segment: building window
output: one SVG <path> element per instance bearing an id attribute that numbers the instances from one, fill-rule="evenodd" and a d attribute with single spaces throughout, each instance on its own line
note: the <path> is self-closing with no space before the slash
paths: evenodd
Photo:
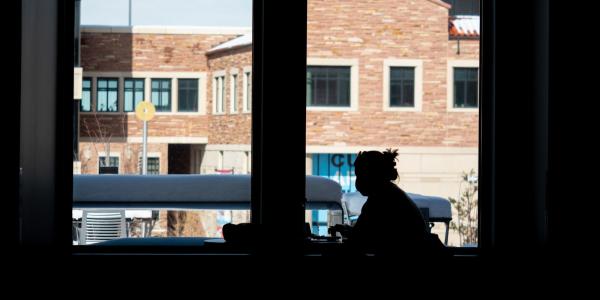
<path id="1" fill-rule="evenodd" d="M 99 158 L 99 174 L 118 174 L 119 172 L 119 157 L 115 156 L 110 156 L 109 160 L 107 162 L 106 156 L 102 156 L 100 157 Z"/>
<path id="2" fill-rule="evenodd" d="M 447 3 L 451 5 L 450 15 L 454 16 L 461 15 L 480 15 L 480 0 L 443 0 Z"/>
<path id="3" fill-rule="evenodd" d="M 225 83 L 224 85 L 225 77 L 223 76 L 218 76 L 213 78 L 213 89 L 214 109 L 214 113 L 219 114 L 221 114 L 225 112 L 224 94 L 225 94 Z"/>
<path id="4" fill-rule="evenodd" d="M 422 106 L 423 84 L 423 61 L 419 59 L 384 59 L 383 88 L 383 107 L 384 111 L 407 111 L 416 112 L 421 111 Z"/>
<path id="5" fill-rule="evenodd" d="M 326 107 L 350 107 L 351 103 L 350 96 L 351 92 L 350 88 L 351 68 L 344 66 L 309 66 L 307 69 L 307 106 Z"/>
<path id="6" fill-rule="evenodd" d="M 244 84 L 243 101 L 243 108 L 244 112 L 250 112 L 251 110 L 251 72 L 247 71 L 244 73 L 243 86 Z"/>
<path id="7" fill-rule="evenodd" d="M 147 175 L 159 175 L 160 173 L 160 158 L 158 157 L 147 157 Z M 138 162 L 139 174 L 143 174 L 143 157 L 140 157 Z"/>
<path id="8" fill-rule="evenodd" d="M 80 111 L 83 112 L 91 112 L 92 105 L 91 101 L 92 97 L 92 79 L 90 78 L 83 78 L 82 83 L 82 96 L 80 104 Z"/>
<path id="9" fill-rule="evenodd" d="M 124 112 L 133 112 L 137 106 L 140 102 L 144 101 L 144 88 L 145 79 L 140 79 L 128 78 L 124 80 Z"/>
<path id="10" fill-rule="evenodd" d="M 389 97 L 390 107 L 414 107 L 415 81 L 415 67 L 391 67 L 390 72 L 390 93 Z"/>
<path id="11" fill-rule="evenodd" d="M 171 79 L 152 79 L 151 84 L 151 101 L 155 106 L 157 112 L 171 112 Z"/>
<path id="12" fill-rule="evenodd" d="M 115 112 L 119 111 L 118 102 L 118 78 L 98 78 L 97 83 L 97 112 Z"/>
<path id="13" fill-rule="evenodd" d="M 198 79 L 178 79 L 178 112 L 198 112 Z"/>
<path id="14" fill-rule="evenodd" d="M 237 74 L 232 74 L 231 76 L 230 97 L 230 107 L 231 113 L 237 113 L 238 108 L 237 99 L 238 99 L 237 95 L 238 91 L 237 86 Z"/>
<path id="15" fill-rule="evenodd" d="M 478 68 L 454 68 L 454 108 L 478 108 Z"/>

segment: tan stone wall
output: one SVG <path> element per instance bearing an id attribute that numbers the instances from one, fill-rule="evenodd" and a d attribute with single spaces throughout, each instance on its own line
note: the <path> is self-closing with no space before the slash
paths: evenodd
<path id="1" fill-rule="evenodd" d="M 107 136 L 124 138 L 131 137 L 143 137 L 143 122 L 137 119 L 134 113 L 82 113 L 80 116 L 80 136 L 84 138 L 88 137 Z M 208 128 L 208 121 L 207 116 L 199 115 L 178 115 L 176 113 L 167 115 L 157 115 L 148 123 L 148 136 L 155 137 L 206 137 L 209 135 Z"/>
<path id="2" fill-rule="evenodd" d="M 393 147 L 410 146 L 433 146 L 476 147 L 478 143 L 478 113 L 467 113 L 447 112 L 446 86 L 447 82 L 447 62 L 451 49 L 448 36 L 448 9 L 429 1 L 393 1 L 377 0 L 354 2 L 339 0 L 310 0 L 308 7 L 308 57 L 313 58 L 338 58 L 359 59 L 359 110 L 354 112 L 334 112 L 308 111 L 307 116 L 307 145 L 377 145 Z M 418 59 L 423 61 L 423 103 L 421 112 L 383 112 L 383 59 Z"/>
<path id="3" fill-rule="evenodd" d="M 213 87 L 213 73 L 210 74 L 208 83 L 207 110 L 210 114 L 209 123 L 209 143 L 214 144 L 244 144 L 249 145 L 251 142 L 251 114 L 243 111 L 243 91 L 244 87 L 243 83 L 244 69 L 252 65 L 252 57 L 251 46 L 241 48 L 217 53 L 208 56 L 209 67 L 212 72 L 219 71 L 225 71 L 225 112 L 220 115 L 212 114 L 214 102 L 212 91 Z M 237 112 L 231 113 L 231 81 L 232 69 L 237 70 Z"/>
<path id="4" fill-rule="evenodd" d="M 197 34 L 168 34 L 112 33 L 88 32 L 83 31 L 81 39 L 81 63 L 84 71 L 129 71 L 133 70 L 146 71 L 177 71 L 200 72 L 208 70 L 206 51 L 222 43 L 237 37 L 236 35 Z"/>
<path id="5" fill-rule="evenodd" d="M 135 143 L 111 142 L 107 145 L 106 141 L 94 140 L 80 142 L 79 152 L 81 165 L 81 174 L 98 174 L 99 160 L 99 155 L 110 151 L 111 156 L 119 156 L 119 174 L 140 174 L 139 165 L 139 158 L 142 154 L 142 145 Z M 149 157 L 160 157 L 160 174 L 167 174 L 168 170 L 168 144 L 148 144 L 147 152 Z"/>

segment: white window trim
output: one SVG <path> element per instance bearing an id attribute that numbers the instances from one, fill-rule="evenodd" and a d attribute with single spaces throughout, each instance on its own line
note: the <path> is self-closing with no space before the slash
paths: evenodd
<path id="1" fill-rule="evenodd" d="M 415 112 L 422 112 L 423 92 L 423 60 L 417 59 L 385 59 L 383 63 L 383 111 Z M 390 71 L 391 67 L 415 67 L 414 88 L 414 107 L 392 107 L 390 104 Z"/>
<path id="2" fill-rule="evenodd" d="M 307 106 L 306 109 L 308 111 L 358 111 L 359 103 L 359 59 L 329 58 L 307 58 L 307 66 L 345 66 L 351 68 L 350 89 L 350 107 L 325 107 Z"/>
<path id="3" fill-rule="evenodd" d="M 180 74 L 180 76 L 177 76 L 173 82 L 174 93 L 173 94 L 175 100 L 173 101 L 175 113 L 177 115 L 185 116 L 206 115 L 206 93 L 207 79 L 206 73 L 201 73 L 192 75 L 186 74 Z M 178 79 L 198 79 L 198 85 L 197 89 L 198 93 L 198 112 L 178 112 L 178 102 L 179 98 L 178 91 Z M 169 114 L 167 113 L 160 113 L 163 114 Z"/>
<path id="4" fill-rule="evenodd" d="M 111 150 L 109 157 L 109 161 L 110 159 L 110 157 L 116 157 L 119 159 L 118 172 L 117 174 L 121 174 L 122 166 L 122 161 L 120 152 L 112 152 Z M 102 151 L 100 151 L 98 152 L 97 161 L 97 174 L 100 174 L 99 169 L 100 171 L 100 158 L 102 157 L 106 157 L 106 152 Z"/>
<path id="5" fill-rule="evenodd" d="M 247 89 L 246 88 L 248 84 L 248 80 L 252 81 L 251 80 L 252 76 L 252 70 L 251 66 L 247 66 L 243 68 L 243 95 L 242 112 L 245 113 L 251 113 L 251 94 L 252 84 L 250 81 L 250 94 L 249 94 Z M 248 74 L 248 76 L 245 75 Z"/>
<path id="6" fill-rule="evenodd" d="M 479 113 L 479 107 L 475 108 L 454 108 L 454 68 L 466 67 L 467 68 L 479 68 L 479 60 L 448 60 L 447 65 L 447 112 L 466 112 Z M 477 85 L 480 86 L 480 84 Z"/>
<path id="7" fill-rule="evenodd" d="M 238 82 L 239 80 L 238 69 L 234 68 L 232 68 L 229 73 L 230 82 L 229 89 L 230 98 L 229 96 L 230 107 L 230 113 L 233 114 L 237 114 L 239 111 L 239 107 L 235 107 L 238 101 L 239 100 L 237 96 L 239 93 L 239 86 Z"/>
<path id="8" fill-rule="evenodd" d="M 226 72 L 225 70 L 221 70 L 213 72 L 212 76 L 212 80 L 213 110 L 212 109 L 213 115 L 224 115 L 225 113 L 225 105 L 222 103 L 226 100 L 225 99 L 224 95 L 221 95 L 221 102 L 217 101 L 220 99 L 217 99 L 219 95 L 218 91 L 219 87 L 219 81 L 222 80 L 222 84 L 225 84 L 225 80 Z M 218 111 L 218 106 L 221 106 L 223 109 L 223 111 Z M 225 89 L 221 89 L 222 92 Z"/>

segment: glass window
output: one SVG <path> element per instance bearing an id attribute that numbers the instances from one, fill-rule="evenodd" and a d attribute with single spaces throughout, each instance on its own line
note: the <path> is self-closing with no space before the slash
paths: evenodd
<path id="1" fill-rule="evenodd" d="M 450 15 L 454 16 L 461 15 L 480 15 L 480 0 L 443 0 L 451 5 Z"/>
<path id="2" fill-rule="evenodd" d="M 128 78 L 124 80 L 124 112 L 131 112 L 135 111 L 135 109 L 138 103 L 144 101 L 144 90 L 145 80 L 143 79 Z"/>
<path id="3" fill-rule="evenodd" d="M 108 161 L 107 160 L 105 156 L 101 156 L 103 157 L 99 157 L 99 174 L 119 174 L 119 157 L 113 156 L 110 157 Z"/>
<path id="4" fill-rule="evenodd" d="M 202 0 L 189 0 L 183 8 L 168 1 L 157 1 L 152 8 L 166 18 L 143 32 L 116 32 L 103 22 L 118 11 L 110 5 L 87 6 L 87 14 L 93 11 L 99 16 L 98 23 L 84 25 L 103 25 L 96 31 L 82 30 L 81 48 L 94 50 L 81 52 L 83 65 L 88 66 L 87 71 L 98 72 L 96 77 L 107 77 L 97 83 L 95 77 L 89 85 L 92 90 L 89 105 L 92 111 L 96 110 L 97 88 L 101 91 L 103 111 L 133 112 L 141 100 L 153 103 L 159 115 L 148 123 L 147 174 L 160 174 L 161 180 L 172 180 L 175 174 L 232 174 L 251 174 L 252 115 L 248 114 L 235 119 L 198 117 L 197 113 L 204 113 L 208 104 L 208 114 L 218 110 L 221 115 L 231 110 L 229 90 L 235 88 L 235 110 L 239 111 L 242 103 L 240 98 L 245 90 L 242 78 L 247 71 L 248 90 L 252 59 L 252 47 L 245 44 L 252 30 L 252 0 L 226 0 L 235 4 L 229 5 L 214 5 Z M 75 163 L 73 169 L 75 174 L 102 174 L 136 175 L 141 180 L 140 172 L 143 168 L 140 154 L 143 150 L 143 124 L 132 113 L 104 114 L 100 116 L 83 113 L 82 121 L 74 124 L 74 138 L 80 147 L 74 151 L 81 159 Z M 222 226 L 227 223 L 250 222 L 249 208 L 223 203 L 210 209 L 191 209 L 182 205 L 166 206 L 162 203 L 142 209 L 126 208 L 127 237 L 222 237 Z M 183 30 L 178 26 L 192 26 L 227 27 L 227 14 L 235 11 L 235 19 L 239 27 L 227 29 L 229 33 L 207 43 L 198 40 L 198 32 Z M 74 201 L 73 224 L 82 233 L 81 202 Z M 214 52 L 210 50 L 234 39 L 240 39 L 241 46 Z M 114 100 L 118 94 L 118 109 L 109 108 L 108 91 L 114 90 Z M 74 244 L 89 244 L 83 233 L 74 239 Z M 111 83 L 107 82 L 108 77 L 123 77 Z M 121 192 L 126 194 L 132 185 L 126 185 Z M 168 194 L 178 198 L 177 188 Z M 222 176 L 225 183 L 230 181 L 228 176 Z M 111 176 L 97 176 L 103 181 Z M 249 92 L 245 105 L 250 106 Z M 156 58 L 153 63 L 148 63 L 150 58 Z M 177 39 L 177 45 L 168 42 Z M 191 18 L 178 18 L 183 14 Z M 220 16 L 211 21 L 210 16 Z M 74 182 L 81 177 L 74 175 Z M 118 76 L 113 72 L 125 72 Z M 82 12 L 86 15 L 86 5 Z"/>
<path id="5" fill-rule="evenodd" d="M 322 106 L 345 107 L 350 107 L 350 67 L 310 66 L 307 69 L 307 106 Z"/>
<path id="6" fill-rule="evenodd" d="M 80 104 L 80 111 L 83 112 L 90 112 L 91 110 L 92 83 L 92 79 L 90 78 L 83 78 L 82 83 L 82 98 Z"/>
<path id="7" fill-rule="evenodd" d="M 238 101 L 237 92 L 238 94 L 237 83 L 237 74 L 233 74 L 231 77 L 231 91 L 230 89 L 231 94 L 230 98 L 231 104 L 231 112 L 233 113 L 237 112 L 238 108 L 237 99 Z"/>
<path id="8" fill-rule="evenodd" d="M 198 112 L 198 79 L 178 79 L 178 112 Z"/>
<path id="9" fill-rule="evenodd" d="M 214 98 L 215 104 L 215 112 L 218 113 L 225 113 L 224 98 L 225 90 L 225 86 L 224 82 L 225 78 L 224 76 L 217 76 L 219 77 L 215 77 L 213 81 L 215 95 L 214 93 L 215 100 Z"/>
<path id="10" fill-rule="evenodd" d="M 118 102 L 118 78 L 98 78 L 97 83 L 97 112 L 115 112 L 119 111 Z"/>
<path id="11" fill-rule="evenodd" d="M 359 151 L 380 151 L 386 149 L 399 149 L 395 167 L 399 177 L 392 181 L 405 191 L 427 220 L 430 230 L 450 246 L 477 246 L 477 185 L 479 134 L 477 67 L 480 55 L 478 34 L 479 18 L 467 18 L 464 24 L 469 26 L 470 37 L 457 41 L 452 39 L 454 20 L 449 19 L 449 9 L 428 9 L 432 4 L 425 1 L 368 1 L 359 10 L 343 1 L 307 1 L 307 65 L 306 92 L 307 96 L 306 125 L 306 174 L 328 178 L 339 183 L 342 189 L 342 202 L 345 210 L 344 214 L 338 214 L 339 210 L 307 205 L 305 219 L 315 235 L 327 235 L 327 227 L 340 222 L 355 225 L 368 198 L 357 191 L 353 164 Z M 456 1 L 454 13 L 467 13 L 477 7 L 469 8 L 468 2 L 475 4 L 480 1 Z M 410 24 L 395 32 L 390 25 L 401 20 L 410 20 Z M 443 213 L 435 211 L 434 201 L 452 209 Z M 469 112 L 448 114 L 455 108 Z"/>
<path id="12" fill-rule="evenodd" d="M 244 75 L 244 100 L 243 98 L 244 106 L 244 111 L 246 112 L 250 112 L 251 110 L 251 73 L 249 72 L 245 72 Z"/>
<path id="13" fill-rule="evenodd" d="M 160 158 L 158 157 L 147 157 L 147 175 L 159 175 L 160 173 Z M 143 157 L 140 157 L 139 160 L 138 164 L 139 174 L 142 174 L 143 170 L 142 166 L 143 164 Z"/>
<path id="14" fill-rule="evenodd" d="M 170 100 L 171 94 L 171 79 L 152 79 L 151 89 L 152 91 L 151 100 L 155 107 L 157 112 L 171 112 L 171 104 Z"/>
<path id="15" fill-rule="evenodd" d="M 415 71 L 415 67 L 391 67 L 390 70 L 390 99 L 389 99 L 391 107 L 414 107 L 414 103 Z"/>
<path id="16" fill-rule="evenodd" d="M 478 97 L 478 68 L 454 68 L 454 108 L 477 108 L 479 100 Z"/>

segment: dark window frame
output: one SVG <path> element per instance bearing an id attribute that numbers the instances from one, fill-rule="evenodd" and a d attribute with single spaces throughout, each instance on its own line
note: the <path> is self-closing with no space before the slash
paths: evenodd
<path id="1" fill-rule="evenodd" d="M 123 112 L 134 112 L 138 103 L 145 100 L 146 95 L 145 94 L 145 78 L 124 78 L 123 83 Z M 127 93 L 132 93 L 131 98 L 133 102 L 130 110 L 127 109 Z M 142 95 L 141 99 L 136 99 L 136 93 L 142 91 Z M 132 82 L 132 87 L 130 88 L 126 87 L 128 82 Z M 138 82 L 142 82 L 142 87 L 140 88 L 136 87 Z"/>
<path id="2" fill-rule="evenodd" d="M 192 112 L 194 113 L 199 112 L 199 97 L 200 93 L 199 84 L 200 80 L 195 78 L 179 78 L 178 81 L 178 88 L 177 86 L 178 93 L 178 97 L 177 112 Z M 184 91 L 186 96 L 185 102 L 188 104 L 193 101 L 192 109 L 187 108 L 182 110 L 182 96 L 183 95 L 182 91 Z M 192 92 L 195 92 L 195 99 L 191 101 L 188 98 Z M 186 86 L 182 88 L 182 82 L 186 82 Z M 190 86 L 189 82 L 193 82 Z"/>
<path id="3" fill-rule="evenodd" d="M 389 107 L 394 108 L 412 108 L 416 107 L 416 67 L 406 66 L 391 66 L 389 70 L 389 94 L 388 103 Z M 399 104 L 393 104 L 394 92 L 394 86 L 395 82 L 399 86 L 400 94 L 400 98 L 397 102 Z M 411 74 L 410 78 L 404 78 L 402 77 L 407 75 L 402 73 L 401 78 L 394 79 L 394 71 L 407 72 L 405 71 L 410 70 Z M 405 89 L 408 82 L 412 90 L 409 99 L 405 99 L 406 96 Z"/>
<path id="4" fill-rule="evenodd" d="M 160 157 L 154 156 L 148 156 L 147 159 L 147 175 L 159 175 L 160 173 Z M 143 158 L 141 155 L 138 160 L 138 172 L 141 176 L 143 171 L 143 166 L 142 162 Z"/>
<path id="5" fill-rule="evenodd" d="M 252 76 L 251 71 L 244 71 L 244 79 L 246 83 L 245 88 L 244 86 L 245 92 L 245 99 L 243 99 L 243 106 L 244 104 L 243 111 L 246 112 L 251 112 L 252 110 L 252 93 L 251 95 L 252 89 Z"/>
<path id="6" fill-rule="evenodd" d="M 232 102 L 230 106 L 232 114 L 233 113 L 237 113 L 239 109 L 238 104 L 238 82 L 239 78 L 237 73 L 234 74 L 231 74 L 230 79 L 231 80 L 232 80 L 230 87 L 230 94 L 231 92 L 230 101 L 233 101 Z"/>
<path id="7" fill-rule="evenodd" d="M 156 112 L 172 112 L 173 107 L 172 104 L 172 100 L 173 80 L 170 78 L 151 78 L 150 90 L 151 94 L 150 95 L 150 102 L 153 103 L 156 109 Z M 164 89 L 163 85 L 165 82 L 169 82 L 168 93 L 168 102 L 167 109 L 163 104 L 164 100 L 163 97 Z M 156 103 L 153 96 L 155 92 L 158 92 L 159 100 L 158 98 Z M 159 82 L 159 88 L 154 88 L 154 82 Z"/>
<path id="8" fill-rule="evenodd" d="M 352 105 L 352 66 L 338 66 L 316 65 L 307 66 L 306 77 L 306 93 L 306 103 L 307 107 L 321 107 L 350 108 Z M 319 93 L 325 93 L 324 98 Z M 325 89 L 319 92 L 319 88 Z M 318 76 L 315 78 L 315 72 Z M 341 76 L 347 76 L 347 78 Z"/>
<path id="9" fill-rule="evenodd" d="M 104 155 L 106 156 L 99 156 L 98 159 L 98 173 L 101 174 L 119 174 L 120 168 L 120 157 L 118 156 L 113 156 L 107 155 L 109 156 Z M 106 165 L 106 158 L 108 157 L 108 165 Z"/>
<path id="10" fill-rule="evenodd" d="M 31 52 L 22 51 L 20 71 L 24 82 L 34 84 L 37 90 L 47 92 L 47 98 L 36 97 L 32 94 L 23 93 L 20 98 L 22 114 L 31 108 L 57 112 L 46 117 L 41 112 L 35 124 L 21 118 L 22 143 L 27 144 L 36 141 L 47 143 L 45 147 L 20 147 L 21 170 L 15 169 L 14 177 L 19 179 L 23 193 L 19 193 L 20 201 L 19 213 L 20 217 L 18 243 L 32 249 L 40 249 L 37 245 L 44 245 L 63 253 L 72 253 L 70 215 L 73 204 L 66 200 L 72 195 L 72 161 L 70 141 L 73 135 L 71 121 L 73 106 L 71 102 L 73 91 L 73 39 L 73 1 L 37 2 L 25 2 L 10 11 L 21 12 L 23 35 L 28 35 L 22 41 L 23 48 Z M 499 164 L 508 162 L 506 150 L 499 147 L 499 143 L 506 142 L 506 136 L 514 137 L 513 127 L 530 124 L 531 119 L 518 118 L 504 114 L 505 104 L 496 100 L 496 93 L 508 93 L 505 87 L 514 83 L 513 72 L 508 72 L 505 66 L 506 58 L 515 59 L 510 55 L 501 55 L 513 52 L 515 39 L 520 42 L 528 42 L 529 32 L 519 36 L 512 34 L 518 25 L 503 24 L 509 27 L 496 26 L 496 22 L 502 22 L 498 15 L 515 13 L 515 9 L 502 1 L 490 0 L 482 3 L 482 38 L 480 64 L 481 91 L 480 116 L 480 247 L 492 254 L 493 250 L 510 250 L 515 254 L 531 244 L 517 244 L 512 250 L 508 242 L 524 242 L 536 234 L 535 228 L 518 214 L 510 213 L 517 210 L 509 203 L 510 210 L 500 201 L 496 201 L 496 194 L 514 195 L 513 177 L 514 169 L 505 166 L 497 169 L 495 161 L 503 159 Z M 253 212 L 252 219 L 264 223 L 264 214 L 270 214 L 277 208 L 278 196 L 272 200 L 261 198 L 274 175 L 266 170 L 277 163 L 280 168 L 280 158 L 270 146 L 256 143 L 272 138 L 268 127 L 261 125 L 273 121 L 281 105 L 262 98 L 264 89 L 256 86 L 281 75 L 280 72 L 263 72 L 262 65 L 277 64 L 281 63 L 262 59 L 280 48 L 281 35 L 276 39 L 269 26 L 264 26 L 264 15 L 274 18 L 284 24 L 291 22 L 290 16 L 280 17 L 281 5 L 254 1 L 254 57 L 253 112 L 259 118 L 253 118 L 253 172 L 261 171 L 267 178 L 253 178 Z M 548 23 L 544 16 L 540 17 L 530 10 L 516 13 L 521 17 L 534 16 L 533 25 L 548 29 Z M 526 63 L 532 61 L 537 52 L 518 49 L 519 61 Z M 56 81 L 38 71 L 41 65 L 56 71 Z M 519 237 L 509 238 L 516 227 L 528 230 Z M 531 7 L 548 9 L 548 1 L 538 1 Z M 544 37 L 532 42 L 531 49 L 544 45 Z M 294 67 L 306 58 L 295 52 L 298 61 L 290 60 Z M 35 16 L 39 25 L 33 26 L 33 11 L 49 12 Z M 535 114 L 538 110 L 521 112 L 524 116 L 545 117 Z M 45 135 L 37 134 L 47 128 L 56 128 L 55 132 Z M 525 209 L 537 204 L 523 197 Z M 301 156 L 286 162 L 290 165 L 306 158 Z M 23 191 L 47 191 L 51 191 L 42 195 L 27 193 Z M 12 88 L 15 99 L 19 99 L 21 90 Z M 44 180 L 32 180 L 32 175 L 44 176 Z M 554 226 L 560 225 L 555 218 L 547 221 Z M 281 92 L 283 87 L 273 87 L 274 91 L 264 93 Z M 546 174 L 555 176 L 556 169 L 551 168 Z M 55 163 L 52 164 L 31 164 L 36 161 Z M 550 125 L 561 126 L 560 122 L 553 120 Z M 508 129 L 501 127 L 508 122 L 513 125 Z M 286 150 L 285 157 L 296 157 L 296 151 L 293 156 Z M 52 38 L 42 39 L 36 38 L 48 34 Z M 59 49 L 58 53 L 52 53 L 46 49 Z M 535 87 L 544 85 L 542 81 L 534 83 Z M 552 131 L 550 136 L 556 138 L 557 131 Z M 12 144 L 19 145 L 19 139 L 14 139 Z M 19 185 L 13 185 L 12 191 L 18 190 Z M 278 248 L 282 254 L 288 248 Z M 275 6 L 273 10 L 265 9 L 270 5 Z M 293 11 L 299 15 L 307 11 Z M 541 121 L 535 120 L 536 124 L 544 125 Z M 180 253 L 182 249 L 175 249 L 174 253 Z M 292 51 L 305 52 L 291 47 Z M 109 253 L 116 249 L 108 249 L 104 252 Z M 123 249 L 130 252 L 140 249 Z M 537 68 L 548 67 L 547 63 Z M 521 192 L 527 188 L 518 187 Z M 293 190 L 300 188 L 294 184 Z M 157 254 L 161 249 L 153 249 Z M 301 73 L 300 82 L 305 75 Z M 558 163 L 567 163 L 561 159 Z M 534 95 L 535 100 L 541 96 Z M 265 112 L 255 110 L 262 108 Z M 294 151 L 296 145 L 289 150 Z M 555 73 L 551 73 L 554 80 Z"/>
<path id="11" fill-rule="evenodd" d="M 82 80 L 82 97 L 80 102 L 80 106 L 79 108 L 80 112 L 92 112 L 93 110 L 94 105 L 93 100 L 93 93 L 94 89 L 93 82 L 93 78 L 91 77 L 83 77 Z M 89 110 L 85 110 L 84 107 L 84 96 L 86 93 L 86 91 L 89 95 Z M 85 86 L 85 82 L 89 82 L 89 86 L 87 89 Z"/>
<path id="12" fill-rule="evenodd" d="M 475 67 L 453 67 L 453 76 L 452 80 L 453 88 L 453 93 L 452 97 L 453 101 L 453 108 L 464 109 L 475 109 L 479 107 L 479 68 Z M 458 75 L 458 71 L 465 72 L 464 79 L 457 79 Z M 471 91 L 473 83 L 475 86 L 475 91 Z M 475 95 L 475 99 L 471 99 L 469 96 Z M 462 95 L 460 100 L 458 94 L 459 95 Z M 477 73 L 474 75 L 471 73 Z M 461 103 L 459 105 L 459 100 Z"/>
<path id="13" fill-rule="evenodd" d="M 95 88 L 96 100 L 96 104 L 95 106 L 96 112 L 109 113 L 114 113 L 120 111 L 119 98 L 119 78 L 113 77 L 99 77 L 95 79 L 96 83 Z M 116 110 L 108 110 L 109 104 L 109 95 L 112 91 L 116 93 Z M 100 96 L 100 92 L 106 92 L 106 109 L 100 110 L 101 101 Z M 100 81 L 106 81 L 106 87 L 100 87 Z M 116 87 L 110 87 L 110 83 L 116 81 Z"/>

